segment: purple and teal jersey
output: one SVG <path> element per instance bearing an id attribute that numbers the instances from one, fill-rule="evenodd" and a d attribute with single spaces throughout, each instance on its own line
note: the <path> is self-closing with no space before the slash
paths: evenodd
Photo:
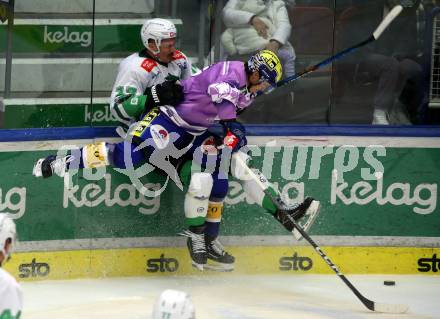
<path id="1" fill-rule="evenodd" d="M 184 88 L 184 101 L 175 107 L 169 106 L 164 106 L 160 109 L 170 117 L 173 122 L 192 133 L 200 133 L 219 120 L 224 120 L 235 119 L 237 115 L 237 111 L 246 108 L 252 101 L 252 95 L 246 90 L 247 82 L 247 77 L 243 62 L 235 61 L 227 61 L 214 64 L 197 75 L 185 80 L 181 81 Z"/>

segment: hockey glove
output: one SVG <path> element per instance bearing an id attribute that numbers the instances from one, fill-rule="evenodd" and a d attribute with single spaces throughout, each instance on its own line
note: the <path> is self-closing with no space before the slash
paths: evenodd
<path id="1" fill-rule="evenodd" d="M 240 122 L 234 121 L 221 121 L 220 123 L 223 128 L 223 144 L 234 152 L 237 151 L 244 146 L 247 145 L 247 140 L 245 134 L 246 132 L 244 126 Z"/>
<path id="2" fill-rule="evenodd" d="M 183 92 L 183 87 L 175 81 L 166 81 L 161 84 L 158 84 L 146 89 L 144 94 L 147 96 L 147 100 L 145 104 L 146 110 L 149 110 L 155 107 L 166 105 L 170 105 L 175 106 L 181 102 L 182 102 L 184 97 Z"/>
<path id="3" fill-rule="evenodd" d="M 165 78 L 166 81 L 174 81 L 174 82 L 179 80 L 180 78 L 177 76 L 170 74 L 168 74 Z"/>

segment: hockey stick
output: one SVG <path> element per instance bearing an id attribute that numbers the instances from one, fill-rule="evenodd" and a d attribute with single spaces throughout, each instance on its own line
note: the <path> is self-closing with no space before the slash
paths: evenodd
<path id="1" fill-rule="evenodd" d="M 350 289 L 356 296 L 369 310 L 384 313 L 391 313 L 396 314 L 408 312 L 409 306 L 402 304 L 394 304 L 378 303 L 370 300 L 362 295 L 357 289 L 345 276 L 339 269 L 308 234 L 300 227 L 292 217 L 292 223 L 296 229 L 324 260 L 327 264 Z M 264 193 L 270 198 L 274 205 L 280 208 L 280 201 L 273 196 L 268 190 L 268 188 L 258 176 L 248 166 L 239 156 L 235 156 L 237 162 L 261 188 Z"/>
<path id="2" fill-rule="evenodd" d="M 277 81 L 276 88 L 281 87 L 294 81 L 331 63 L 336 60 L 337 60 L 346 55 L 355 51 L 359 48 L 364 46 L 378 39 L 384 31 L 398 15 L 399 15 L 403 8 L 401 5 L 396 5 L 387 15 L 382 21 L 370 37 L 363 41 L 357 44 L 345 49 L 326 59 L 297 73 L 278 82 Z M 264 93 L 268 94 L 274 91 L 274 87 L 270 87 L 265 91 L 260 91 L 256 94 L 258 96 Z"/>

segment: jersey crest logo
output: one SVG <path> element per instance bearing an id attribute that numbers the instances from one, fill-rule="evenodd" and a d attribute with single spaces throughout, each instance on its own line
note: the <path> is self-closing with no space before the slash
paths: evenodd
<path id="1" fill-rule="evenodd" d="M 174 50 L 173 57 L 172 56 L 173 60 L 175 60 L 184 59 L 185 57 L 182 52 L 181 52 L 177 50 L 175 52 Z"/>
<path id="2" fill-rule="evenodd" d="M 157 66 L 157 62 L 151 59 L 144 59 L 144 60 L 141 65 L 141 67 L 147 71 L 147 72 L 151 72 L 154 68 L 155 67 Z"/>
<path id="3" fill-rule="evenodd" d="M 156 145 L 159 149 L 163 149 L 168 145 L 169 141 L 169 135 L 167 130 L 163 127 L 160 125 L 156 124 L 151 126 L 150 131 L 152 137 Z"/>

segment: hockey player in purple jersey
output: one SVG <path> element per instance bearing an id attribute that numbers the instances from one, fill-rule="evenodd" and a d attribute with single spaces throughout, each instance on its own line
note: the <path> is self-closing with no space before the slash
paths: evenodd
<path id="1" fill-rule="evenodd" d="M 279 81 L 281 77 L 281 64 L 276 55 L 270 51 L 264 50 L 252 56 L 246 63 L 233 61 L 216 63 L 198 75 L 181 81 L 184 97 L 182 102 L 174 106 L 161 102 L 159 93 L 165 84 L 154 85 L 151 90 L 155 106 L 151 109 L 146 105 L 145 114 L 141 120 L 131 125 L 125 141 L 115 144 L 102 142 L 85 146 L 75 153 L 61 157 L 51 156 L 38 160 L 33 171 L 34 176 L 48 177 L 56 174 L 63 177 L 67 168 L 95 168 L 107 165 L 111 165 L 118 168 L 131 169 L 147 162 L 168 175 L 179 187 L 183 187 L 178 173 L 189 187 L 185 197 L 184 210 L 188 228 L 183 234 L 188 237 L 188 245 L 193 265 L 201 270 L 210 268 L 208 258 L 218 263 L 226 270 L 233 269 L 234 258 L 226 253 L 216 239 L 222 203 L 228 189 L 229 162 L 234 168 L 234 158 L 241 156 L 246 161 L 246 154 L 238 151 L 246 142 L 244 127 L 236 121 L 237 113 L 247 108 L 251 103 L 256 93 L 263 90 Z M 270 212 L 288 231 L 294 231 L 289 219 L 299 220 L 307 216 L 315 217 L 319 205 L 311 198 L 307 198 L 303 203 L 284 210 L 277 209 L 253 183 L 252 180 L 246 179 L 244 188 L 255 192 L 256 201 Z M 205 142 L 210 137 L 206 131 L 217 123 L 221 123 L 224 132 L 210 145 Z M 178 164 L 188 159 L 201 167 L 200 171 L 188 170 L 188 164 L 177 170 Z M 209 151 L 220 149 L 222 154 L 214 154 L 214 165 L 208 165 Z M 239 169 L 233 169 L 232 174 L 239 179 L 245 179 Z M 205 228 L 212 226 L 212 236 L 208 233 L 205 239 Z M 222 158 L 227 158 L 226 165 L 222 165 Z"/>

